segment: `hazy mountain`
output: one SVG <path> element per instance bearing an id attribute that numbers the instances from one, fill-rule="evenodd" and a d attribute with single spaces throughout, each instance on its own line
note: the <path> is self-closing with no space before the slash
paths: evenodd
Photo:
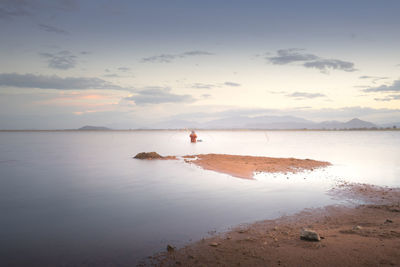
<path id="1" fill-rule="evenodd" d="M 246 129 L 292 129 L 293 127 L 298 128 L 302 128 L 314 123 L 311 121 L 300 118 L 291 116 L 269 116 L 247 117 L 242 117 L 232 117 L 223 119 L 215 120 L 202 124 L 200 128 L 206 128 L 219 129 L 223 128 L 228 129 L 233 129 L 237 128 Z"/>
<path id="2" fill-rule="evenodd" d="M 112 130 L 108 128 L 107 127 L 97 126 L 96 126 L 84 126 L 78 129 L 79 130 Z"/>
<path id="3" fill-rule="evenodd" d="M 369 128 L 373 128 L 378 126 L 374 124 L 373 123 L 361 120 L 357 118 L 355 118 L 351 120 L 346 122 L 332 121 L 326 121 L 319 123 L 313 124 L 315 125 L 310 128 L 313 129 L 348 129 Z"/>
<path id="4" fill-rule="evenodd" d="M 370 128 L 379 127 L 372 123 L 355 118 L 347 122 L 333 121 L 326 121 L 318 123 L 298 117 L 290 116 L 262 116 L 254 117 L 238 116 L 236 117 L 232 117 L 210 121 L 203 123 L 197 123 L 192 121 L 178 120 L 166 121 L 153 126 L 152 128 L 163 129 L 180 129 L 189 128 L 212 129 L 349 129 Z"/>

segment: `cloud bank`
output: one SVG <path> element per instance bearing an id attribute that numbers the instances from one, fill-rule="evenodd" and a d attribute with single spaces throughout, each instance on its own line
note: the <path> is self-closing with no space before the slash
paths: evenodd
<path id="1" fill-rule="evenodd" d="M 47 59 L 48 65 L 49 68 L 65 70 L 73 68 L 76 66 L 76 58 L 78 58 L 69 51 L 65 50 L 55 53 L 40 53 L 40 56 Z"/>
<path id="2" fill-rule="evenodd" d="M 134 96 L 123 98 L 123 101 L 133 101 L 137 105 L 155 104 L 172 103 L 191 103 L 196 100 L 190 95 L 180 95 L 172 93 L 170 88 L 160 87 L 149 87 L 142 90 L 137 91 Z"/>
<path id="3" fill-rule="evenodd" d="M 40 29 L 45 31 L 47 32 L 61 34 L 68 34 L 70 33 L 62 29 L 49 25 L 44 24 L 40 24 L 38 25 Z"/>
<path id="4" fill-rule="evenodd" d="M 208 56 L 213 55 L 215 54 L 205 51 L 196 50 L 192 51 L 188 51 L 180 54 L 163 54 L 154 56 L 146 57 L 141 59 L 141 62 L 148 63 L 146 62 L 153 63 L 170 63 L 176 59 L 197 56 Z"/>
<path id="5" fill-rule="evenodd" d="M 287 94 L 286 95 L 286 96 L 295 98 L 295 99 L 299 100 L 306 99 L 310 99 L 322 97 L 326 97 L 326 95 L 325 94 L 317 93 L 298 92 L 293 92 L 295 93 Z"/>
<path id="6" fill-rule="evenodd" d="M 306 68 L 314 68 L 319 70 L 323 73 L 327 73 L 331 70 L 340 70 L 348 72 L 353 72 L 357 70 L 354 67 L 354 63 L 337 59 L 330 59 L 322 58 L 314 54 L 304 53 L 304 49 L 291 48 L 289 49 L 282 49 L 277 51 L 277 55 L 271 57 L 267 56 L 266 59 L 271 63 L 277 65 L 285 65 L 295 63 L 302 63 L 302 66 Z"/>
<path id="7" fill-rule="evenodd" d="M 393 82 L 391 85 L 383 85 L 375 87 L 370 87 L 363 90 L 365 92 L 400 92 L 400 79 L 394 81 Z"/>
<path id="8" fill-rule="evenodd" d="M 66 90 L 74 90 L 97 89 L 127 90 L 123 88 L 106 81 L 99 78 L 91 77 L 92 78 L 84 77 L 69 77 L 63 78 L 56 75 L 49 76 L 47 75 L 23 74 L 11 73 L 0 73 L 0 86 L 4 87 L 7 86 L 9 87 L 26 88 L 53 89 Z"/>

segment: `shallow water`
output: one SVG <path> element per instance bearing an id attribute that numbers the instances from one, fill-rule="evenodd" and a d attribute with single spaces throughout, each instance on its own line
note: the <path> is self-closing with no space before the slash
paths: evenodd
<path id="1" fill-rule="evenodd" d="M 195 144 L 188 143 L 188 133 L 183 131 L 143 131 L 133 132 L 114 131 L 106 132 L 0 132 L 0 258 L 7 266 L 18 265 L 64 266 L 75 265 L 127 265 L 135 263 L 156 252 L 164 250 L 167 244 L 181 246 L 190 241 L 199 239 L 214 231 L 223 231 L 236 225 L 293 213 L 302 209 L 336 203 L 326 192 L 336 180 L 343 180 L 389 186 L 400 186 L 400 132 L 390 131 L 331 132 L 307 131 L 202 131 L 197 133 L 203 142 Z M 216 153 L 281 157 L 307 158 L 329 161 L 334 165 L 328 168 L 294 175 L 274 174 L 257 174 L 255 180 L 245 180 L 202 169 L 179 161 L 143 161 L 132 159 L 135 154 L 144 151 L 156 151 L 163 155 L 181 155 L 207 153 Z"/>

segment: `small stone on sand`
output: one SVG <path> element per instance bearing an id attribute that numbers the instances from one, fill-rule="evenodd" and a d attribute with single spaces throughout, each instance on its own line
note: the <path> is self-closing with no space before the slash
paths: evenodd
<path id="1" fill-rule="evenodd" d="M 301 231 L 300 238 L 304 240 L 311 241 L 319 241 L 321 240 L 319 234 L 316 232 L 312 230 L 308 229 L 302 229 Z"/>

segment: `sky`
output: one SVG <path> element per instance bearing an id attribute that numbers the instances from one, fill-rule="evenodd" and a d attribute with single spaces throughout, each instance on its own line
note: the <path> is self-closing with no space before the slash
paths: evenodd
<path id="1" fill-rule="evenodd" d="M 355 117 L 376 123 L 400 122 L 400 1 L 396 0 L 275 1 L 169 0 L 147 1 L 117 0 L 0 0 L 0 129 L 67 129 L 90 125 L 105 126 L 116 129 L 154 127 L 161 122 L 182 120 L 202 122 L 228 117 L 243 116 L 295 116 L 315 121 L 336 120 L 345 121 Z"/>

